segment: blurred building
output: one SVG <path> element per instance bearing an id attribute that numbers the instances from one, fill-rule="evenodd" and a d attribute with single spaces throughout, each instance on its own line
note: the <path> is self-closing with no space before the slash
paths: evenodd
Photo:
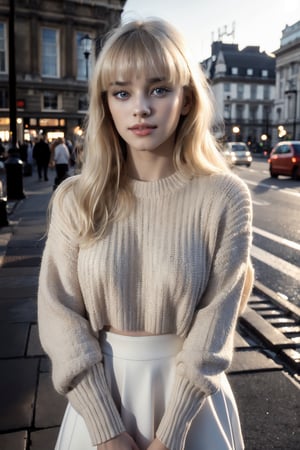
<path id="1" fill-rule="evenodd" d="M 76 133 L 80 133 L 88 102 L 87 93 L 87 81 L 90 76 L 97 52 L 101 45 L 101 38 L 112 27 L 119 23 L 125 0 L 14 0 L 15 10 L 14 20 L 15 24 L 16 96 L 17 110 L 17 139 L 22 141 L 43 132 L 51 139 L 62 136 L 72 139 Z M 0 138 L 4 141 L 9 140 L 9 50 L 9 21 L 11 0 L 0 0 Z"/>
<path id="2" fill-rule="evenodd" d="M 237 44 L 229 44 L 217 41 L 212 43 L 211 57 L 202 63 L 203 67 L 210 82 L 216 99 L 216 103 L 219 120 L 216 124 L 216 130 L 218 134 L 228 141 L 239 140 L 248 142 L 254 150 L 259 150 L 262 144 L 267 146 L 270 140 L 271 132 L 271 114 L 275 91 L 275 58 L 263 52 L 256 46 L 249 46 L 240 51 Z"/>
<path id="3" fill-rule="evenodd" d="M 295 139 L 300 140 L 300 49 L 300 20 L 291 26 L 286 26 L 282 33 L 280 44 L 280 48 L 275 52 L 276 58 L 276 93 L 275 97 L 273 118 L 275 127 L 274 132 L 274 139 L 283 138 Z"/>

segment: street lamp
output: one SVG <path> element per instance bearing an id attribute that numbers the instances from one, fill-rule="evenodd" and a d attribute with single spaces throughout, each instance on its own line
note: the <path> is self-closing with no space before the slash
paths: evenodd
<path id="1" fill-rule="evenodd" d="M 284 127 L 285 126 L 279 125 L 277 129 L 278 129 L 278 136 L 280 139 L 285 137 L 287 133 L 287 132 Z"/>
<path id="2" fill-rule="evenodd" d="M 240 128 L 238 126 L 234 126 L 232 129 L 233 134 L 234 132 L 235 138 L 236 143 L 237 141 L 237 137 L 240 132 Z"/>
<path id="3" fill-rule="evenodd" d="M 86 66 L 86 78 L 88 81 L 89 75 L 89 57 L 91 53 L 91 44 L 92 38 L 87 34 L 81 38 L 81 42 L 83 43 L 83 47 L 84 51 L 83 53 L 85 58 Z"/>
<path id="4" fill-rule="evenodd" d="M 224 110 L 225 128 L 225 133 L 228 139 L 231 140 L 231 99 L 230 95 L 227 95 L 226 100 L 226 102 L 224 106 Z"/>

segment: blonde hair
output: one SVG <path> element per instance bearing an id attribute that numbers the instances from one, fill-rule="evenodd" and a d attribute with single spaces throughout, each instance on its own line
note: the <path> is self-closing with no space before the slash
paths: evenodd
<path id="1" fill-rule="evenodd" d="M 87 243 L 102 237 L 110 223 L 129 211 L 133 200 L 125 170 L 126 154 L 126 145 L 118 134 L 112 121 L 107 103 L 107 90 L 110 84 L 121 76 L 124 79 L 130 79 L 134 75 L 149 73 L 153 76 L 162 76 L 172 83 L 188 88 L 191 95 L 191 108 L 188 114 L 179 120 L 174 150 L 174 164 L 176 169 L 188 175 L 209 174 L 228 170 L 226 165 L 217 148 L 216 142 L 211 131 L 214 115 L 213 104 L 209 87 L 199 65 L 193 61 L 181 36 L 172 26 L 163 20 L 151 20 L 130 22 L 114 30 L 108 37 L 97 60 L 90 86 L 90 99 L 85 140 L 84 162 L 81 174 L 74 184 L 74 197 L 78 207 L 78 223 L 79 237 L 82 243 Z M 71 184 L 67 182 L 65 189 Z"/>

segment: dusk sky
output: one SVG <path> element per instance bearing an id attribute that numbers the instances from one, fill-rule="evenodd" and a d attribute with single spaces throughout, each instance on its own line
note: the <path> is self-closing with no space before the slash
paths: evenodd
<path id="1" fill-rule="evenodd" d="M 235 37 L 224 35 L 221 40 L 225 42 L 239 44 L 239 50 L 248 45 L 258 45 L 262 51 L 270 53 L 279 48 L 282 31 L 286 25 L 291 25 L 300 20 L 300 0 L 212 0 L 126 0 L 123 16 L 126 20 L 139 18 L 154 17 L 161 17 L 173 23 L 185 36 L 196 58 L 200 61 L 210 56 L 210 48 L 212 40 L 218 40 L 218 30 L 224 33 L 227 26 L 227 32 L 231 33 L 234 22 L 235 32 Z"/>

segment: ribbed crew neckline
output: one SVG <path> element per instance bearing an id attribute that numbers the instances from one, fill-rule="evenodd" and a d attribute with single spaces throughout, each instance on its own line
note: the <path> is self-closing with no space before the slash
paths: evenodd
<path id="1" fill-rule="evenodd" d="M 157 180 L 151 181 L 143 181 L 129 178 L 131 187 L 133 192 L 136 197 L 141 198 L 158 197 L 170 194 L 185 186 L 191 179 L 193 177 L 182 174 L 178 171 L 171 175 Z"/>

